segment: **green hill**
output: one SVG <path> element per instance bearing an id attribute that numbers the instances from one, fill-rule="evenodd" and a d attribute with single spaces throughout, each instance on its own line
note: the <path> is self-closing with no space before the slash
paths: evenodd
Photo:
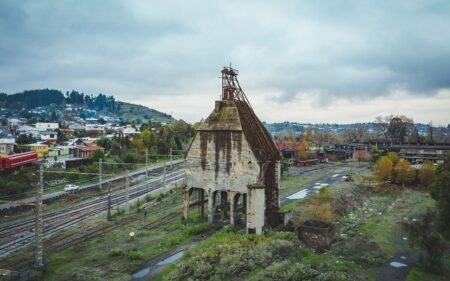
<path id="1" fill-rule="evenodd" d="M 117 117 L 121 117 L 124 121 L 129 122 L 133 120 L 140 120 L 143 122 L 150 120 L 153 121 L 166 123 L 174 120 L 170 115 L 163 113 L 145 106 L 139 105 L 118 101 L 117 103 L 118 105 L 114 113 Z"/>

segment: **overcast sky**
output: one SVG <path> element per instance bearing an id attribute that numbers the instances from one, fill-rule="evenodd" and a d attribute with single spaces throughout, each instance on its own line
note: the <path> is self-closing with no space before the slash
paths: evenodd
<path id="1" fill-rule="evenodd" d="M 417 122 L 430 122 L 443 125 L 450 123 L 450 1 L 415 0 L 399 1 L 131 1 L 44 1 L 24 1 L 0 0 L 0 92 L 15 93 L 26 89 L 55 88 L 64 91 L 75 89 L 90 94 L 105 93 L 123 101 L 139 103 L 194 123 L 208 115 L 221 92 L 220 69 L 230 63 L 240 71 L 238 78 L 253 107 L 262 120 L 273 122 L 281 121 L 342 123 L 372 121 L 378 115 L 403 114 L 413 118 Z"/>

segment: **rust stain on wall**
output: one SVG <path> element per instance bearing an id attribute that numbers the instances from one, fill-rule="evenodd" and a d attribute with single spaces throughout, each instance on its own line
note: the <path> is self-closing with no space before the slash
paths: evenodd
<path id="1" fill-rule="evenodd" d="M 238 153 L 238 157 L 239 161 L 241 160 L 242 142 L 242 132 L 238 132 L 234 131 L 232 132 L 233 148 L 233 149 L 237 149 Z"/>
<path id="2" fill-rule="evenodd" d="M 208 133 L 203 131 L 199 131 L 200 137 L 200 152 L 201 164 L 203 171 L 206 169 L 206 159 L 207 153 L 208 137 Z"/>

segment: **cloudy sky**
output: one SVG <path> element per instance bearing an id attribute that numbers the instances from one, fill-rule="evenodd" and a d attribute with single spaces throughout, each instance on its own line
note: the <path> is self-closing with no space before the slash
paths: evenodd
<path id="1" fill-rule="evenodd" d="M 412 117 L 416 122 L 430 122 L 443 125 L 450 123 L 450 1 L 417 0 L 395 1 L 175 1 L 80 1 L 34 0 L 26 1 L 0 0 L 0 92 L 13 93 L 27 89 L 54 88 L 64 91 L 75 89 L 90 94 L 104 93 L 113 95 L 120 100 L 142 104 L 192 122 L 208 115 L 221 92 L 220 69 L 230 63 L 240 71 L 238 78 L 253 107 L 262 120 L 270 122 L 282 121 L 343 123 L 373 120 L 377 115 L 402 114 Z"/>

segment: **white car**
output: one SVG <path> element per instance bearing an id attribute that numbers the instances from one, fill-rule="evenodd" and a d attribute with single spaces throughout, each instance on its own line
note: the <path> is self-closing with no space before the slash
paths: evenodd
<path id="1" fill-rule="evenodd" d="M 73 191 L 78 190 L 79 186 L 73 184 L 69 184 L 64 187 L 64 191 Z"/>

